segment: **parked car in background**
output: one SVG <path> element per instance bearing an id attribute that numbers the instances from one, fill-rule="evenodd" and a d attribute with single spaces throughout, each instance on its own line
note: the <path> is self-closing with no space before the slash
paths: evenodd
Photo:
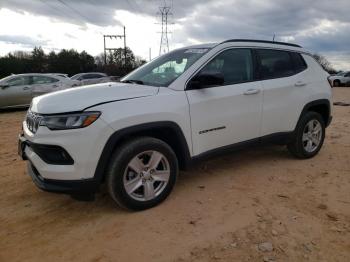
<path id="1" fill-rule="evenodd" d="M 331 83 L 332 86 L 335 87 L 343 86 L 344 85 L 349 86 L 350 84 L 350 71 L 346 71 L 348 72 L 341 72 L 335 75 L 333 75 L 328 78 Z"/>
<path id="2" fill-rule="evenodd" d="M 81 85 L 88 85 L 100 83 L 103 83 L 111 81 L 110 77 L 105 74 L 106 73 L 95 72 L 92 72 L 88 73 L 83 73 L 77 74 L 71 77 L 71 79 L 80 81 L 81 83 Z"/>
<path id="3" fill-rule="evenodd" d="M 43 94 L 77 86 L 81 85 L 79 81 L 73 80 L 69 78 L 62 77 L 54 74 L 19 74 L 17 75 L 12 75 L 4 78 L 0 80 L 0 108 L 15 107 L 25 107 L 30 105 L 32 98 Z"/>

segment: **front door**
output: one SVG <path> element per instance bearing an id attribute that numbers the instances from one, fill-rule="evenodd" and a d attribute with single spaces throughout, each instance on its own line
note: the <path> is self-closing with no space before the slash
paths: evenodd
<path id="1" fill-rule="evenodd" d="M 197 155 L 213 149 L 260 137 L 260 131 L 262 104 L 262 96 L 261 83 L 254 81 L 255 77 L 253 55 L 250 49 L 233 48 L 224 51 L 219 54 L 203 67 L 197 75 L 204 74 L 210 72 L 216 72 L 225 78 L 223 84 L 209 87 L 199 87 L 199 89 L 187 90 L 186 93 L 189 101 L 191 121 L 193 146 L 193 154 Z"/>
<path id="2" fill-rule="evenodd" d="M 31 78 L 28 76 L 15 76 L 5 82 L 4 82 L 0 88 L 0 107 L 17 106 L 29 105 L 31 101 L 32 96 L 31 93 Z"/>

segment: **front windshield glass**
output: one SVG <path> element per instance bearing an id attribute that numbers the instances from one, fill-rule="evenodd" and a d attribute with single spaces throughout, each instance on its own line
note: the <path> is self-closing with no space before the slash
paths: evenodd
<path id="1" fill-rule="evenodd" d="M 12 75 L 8 76 L 4 78 L 0 79 L 1 84 L 2 83 L 5 83 L 6 82 L 14 76 L 15 75 Z"/>
<path id="2" fill-rule="evenodd" d="M 191 48 L 187 49 L 183 49 L 174 51 L 164 55 L 148 63 L 136 70 L 132 72 L 122 79 L 121 82 L 126 82 L 149 85 L 154 86 L 163 86 L 167 87 L 184 72 L 196 61 L 209 50 L 206 48 Z"/>
<path id="3" fill-rule="evenodd" d="M 73 75 L 71 78 L 71 79 L 76 80 L 82 75 L 80 74 L 75 74 L 77 75 Z"/>

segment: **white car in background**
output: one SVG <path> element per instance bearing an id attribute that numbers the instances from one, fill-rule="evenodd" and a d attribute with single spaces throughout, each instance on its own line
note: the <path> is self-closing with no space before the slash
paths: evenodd
<path id="1" fill-rule="evenodd" d="M 0 108 L 19 107 L 24 107 L 29 106 L 33 97 L 52 92 L 69 88 L 81 85 L 79 81 L 74 80 L 53 74 L 38 74 L 32 73 L 30 74 L 24 74 L 12 75 L 4 78 L 0 80 Z"/>
<path id="2" fill-rule="evenodd" d="M 80 73 L 75 75 L 71 77 L 71 79 L 80 81 L 81 85 L 88 85 L 102 83 L 110 82 L 111 81 L 110 77 L 105 74 L 106 73 L 95 72 L 91 72 L 89 73 Z"/>
<path id="3" fill-rule="evenodd" d="M 348 72 L 341 72 L 335 75 L 333 75 L 328 78 L 331 83 L 333 87 L 337 87 L 345 85 L 348 86 L 350 85 L 350 71 L 346 71 Z"/>

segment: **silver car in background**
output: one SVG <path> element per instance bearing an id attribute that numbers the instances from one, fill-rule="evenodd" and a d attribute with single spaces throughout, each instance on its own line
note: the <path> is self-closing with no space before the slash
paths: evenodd
<path id="1" fill-rule="evenodd" d="M 79 81 L 72 80 L 72 79 L 60 76 L 53 74 L 36 74 L 24 74 L 12 75 L 4 78 L 0 80 L 0 108 L 23 107 L 29 106 L 31 102 L 32 98 L 40 95 L 81 85 Z"/>
<path id="2" fill-rule="evenodd" d="M 88 73 L 83 73 L 77 74 L 71 77 L 71 79 L 80 81 L 81 83 L 81 85 L 88 85 L 102 83 L 110 82 L 111 81 L 110 77 L 105 74 L 106 73 L 95 72 L 92 72 Z"/>

